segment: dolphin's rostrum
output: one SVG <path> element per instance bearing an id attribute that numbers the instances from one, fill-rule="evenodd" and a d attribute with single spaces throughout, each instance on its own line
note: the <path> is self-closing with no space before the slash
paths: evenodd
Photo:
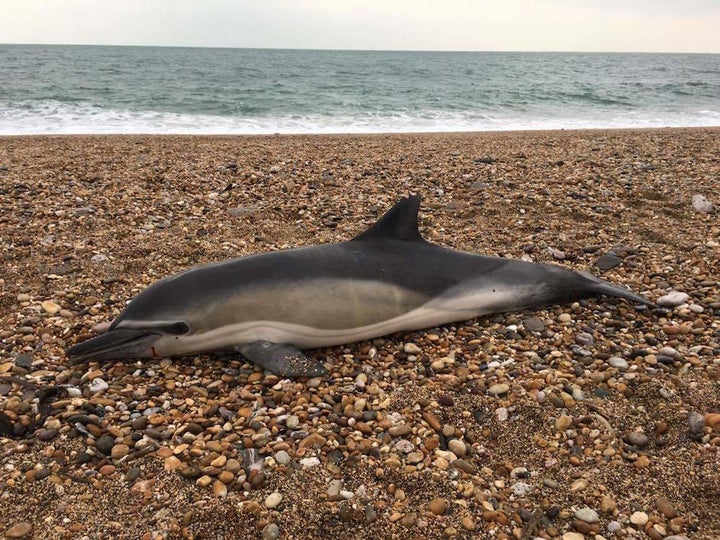
<path id="1" fill-rule="evenodd" d="M 327 372 L 322 363 L 306 357 L 299 349 L 332 346 L 398 332 L 426 328 L 490 314 L 566 302 L 603 294 L 651 306 L 652 302 L 625 289 L 585 273 L 579 273 L 556 266 L 471 254 L 434 245 L 422 239 L 416 224 L 420 198 L 412 196 L 401 200 L 367 231 L 347 242 L 260 254 L 194 268 L 155 283 L 139 294 L 113 322 L 108 332 L 70 348 L 67 353 L 73 363 L 118 359 L 189 355 L 208 351 L 234 349 L 251 361 L 281 376 L 315 376 Z"/>

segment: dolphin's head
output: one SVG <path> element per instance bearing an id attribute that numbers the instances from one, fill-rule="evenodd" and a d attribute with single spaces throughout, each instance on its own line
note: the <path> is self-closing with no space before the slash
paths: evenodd
<path id="1" fill-rule="evenodd" d="M 67 355 L 72 365 L 92 361 L 99 361 L 120 359 L 143 358 L 161 356 L 154 346 L 160 340 L 167 337 L 176 337 L 187 334 L 190 330 L 189 325 L 183 321 L 135 321 L 124 319 L 120 316 L 111 326 L 109 330 L 105 333 L 76 345 L 67 350 Z"/>

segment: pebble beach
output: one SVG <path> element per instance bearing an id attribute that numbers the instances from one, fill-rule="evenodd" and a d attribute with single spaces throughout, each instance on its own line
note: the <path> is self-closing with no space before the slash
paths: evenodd
<path id="1" fill-rule="evenodd" d="M 352 538 L 635 539 L 713 539 L 720 533 L 720 128 L 327 136 L 68 136 L 0 137 L 0 534 L 8 538 L 166 539 L 177 538 L 348 539 Z M 104 330 L 129 300 L 153 282 L 186 268 L 249 254 L 350 239 L 376 221 L 400 196 L 421 194 L 420 229 L 426 240 L 465 251 L 556 264 L 592 273 L 650 298 L 657 309 L 605 297 L 505 314 L 309 352 L 330 370 L 323 378 L 287 381 L 229 354 L 69 366 L 64 350 Z"/>

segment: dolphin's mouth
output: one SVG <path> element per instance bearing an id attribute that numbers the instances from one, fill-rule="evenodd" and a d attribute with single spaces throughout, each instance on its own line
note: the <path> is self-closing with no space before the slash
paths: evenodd
<path id="1" fill-rule="evenodd" d="M 144 329 L 136 329 L 116 328 L 76 345 L 66 351 L 71 364 L 78 364 L 92 361 L 119 360 L 131 358 L 154 356 L 152 346 L 163 335 L 155 331 Z"/>

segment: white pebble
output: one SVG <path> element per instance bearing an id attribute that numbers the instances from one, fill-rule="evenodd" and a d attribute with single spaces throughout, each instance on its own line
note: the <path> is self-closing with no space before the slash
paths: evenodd
<path id="1" fill-rule="evenodd" d="M 616 369 L 625 370 L 628 368 L 628 362 L 622 358 L 620 357 L 610 357 L 612 358 L 608 359 L 608 364 Z"/>
<path id="2" fill-rule="evenodd" d="M 413 343 L 405 343 L 404 347 L 403 348 L 404 352 L 408 354 L 418 354 L 422 352 L 422 349 L 417 345 Z"/>
<path id="3" fill-rule="evenodd" d="M 92 393 L 99 393 L 104 391 L 108 389 L 109 387 L 108 383 L 101 378 L 97 377 L 90 383 L 89 388 Z"/>
<path id="4" fill-rule="evenodd" d="M 283 497 L 280 493 L 275 492 L 267 496 L 265 500 L 265 506 L 271 509 L 277 507 L 281 502 Z"/>
<path id="5" fill-rule="evenodd" d="M 657 301 L 657 305 L 663 307 L 675 307 L 685 303 L 689 299 L 689 295 L 683 292 L 675 291 L 671 291 L 671 292 L 661 297 Z"/>

